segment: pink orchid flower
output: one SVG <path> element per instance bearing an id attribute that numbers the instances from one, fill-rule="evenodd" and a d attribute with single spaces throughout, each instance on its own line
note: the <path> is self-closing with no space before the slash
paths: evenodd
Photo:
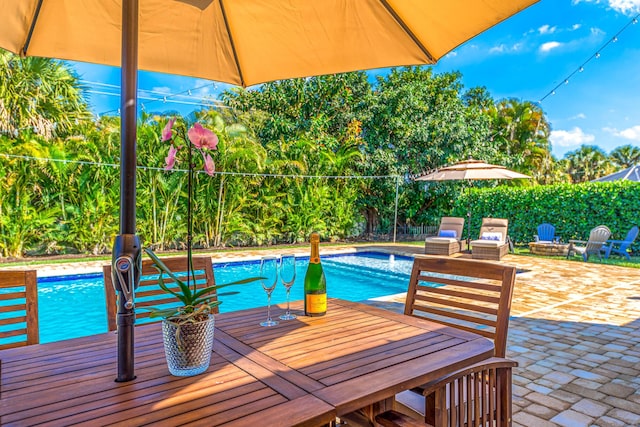
<path id="1" fill-rule="evenodd" d="M 165 170 L 172 170 L 175 164 L 177 152 L 178 150 L 174 147 L 173 143 L 169 150 L 168 155 L 165 159 L 166 164 L 165 166 Z"/>
<path id="2" fill-rule="evenodd" d="M 206 149 L 215 150 L 217 146 L 218 142 L 218 138 L 212 131 L 207 129 L 203 127 L 199 123 L 195 123 L 192 128 L 188 132 L 188 136 L 190 140 L 194 146 L 200 149 Z"/>
<path id="3" fill-rule="evenodd" d="M 172 137 L 172 128 L 176 120 L 176 118 L 171 118 L 167 123 L 164 128 L 162 132 L 162 142 L 169 141 Z"/>
<path id="4" fill-rule="evenodd" d="M 215 171 L 215 164 L 212 158 L 207 152 L 206 156 L 203 151 L 204 165 L 204 169 L 206 173 L 210 176 L 213 176 Z"/>

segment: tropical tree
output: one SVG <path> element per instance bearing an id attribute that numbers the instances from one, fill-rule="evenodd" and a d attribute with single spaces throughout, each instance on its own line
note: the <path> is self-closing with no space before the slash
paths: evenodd
<path id="1" fill-rule="evenodd" d="M 63 137 L 72 133 L 79 123 L 89 121 L 91 117 L 83 95 L 83 88 L 74 72 L 62 62 L 50 59 L 35 57 L 21 58 L 7 51 L 0 50 L 0 133 L 16 137 L 22 131 L 28 129 L 49 139 L 55 136 Z"/>
<path id="2" fill-rule="evenodd" d="M 529 175 L 538 182 L 545 184 L 555 182 L 559 178 L 555 172 L 555 160 L 551 153 L 551 147 L 549 139 L 550 127 L 542 110 L 539 106 L 529 101 L 523 101 L 513 98 L 498 101 L 495 105 L 488 109 L 492 122 L 492 136 L 498 142 L 500 150 L 503 154 L 501 164 Z"/>
<path id="3" fill-rule="evenodd" d="M 566 154 L 564 158 L 567 172 L 574 183 L 590 181 L 597 178 L 608 174 L 613 171 L 613 166 L 610 159 L 602 149 L 593 145 L 583 145 L 578 149 Z"/>
<path id="4" fill-rule="evenodd" d="M 615 166 L 620 169 L 625 169 L 640 163 L 640 147 L 629 145 L 624 145 L 616 148 L 610 152 L 609 157 Z"/>
<path id="5" fill-rule="evenodd" d="M 430 67 L 393 69 L 386 77 L 379 77 L 370 120 L 363 125 L 367 159 L 364 171 L 371 175 L 396 175 L 407 178 L 400 199 L 401 210 L 407 215 L 400 221 L 413 220 L 421 222 L 430 216 L 438 216 L 439 202 L 451 203 L 450 197 L 442 197 L 441 189 L 433 191 L 431 187 L 425 190 L 424 184 L 412 184 L 409 176 L 473 156 L 488 160 L 496 156 L 498 152 L 489 136 L 489 118 L 483 111 L 482 102 L 470 102 L 475 97 L 471 93 L 465 102 L 460 73 L 434 74 Z M 370 181 L 369 188 L 362 189 L 368 205 L 365 214 L 370 221 L 378 222 L 374 214 L 384 212 L 395 205 L 396 179 Z"/>

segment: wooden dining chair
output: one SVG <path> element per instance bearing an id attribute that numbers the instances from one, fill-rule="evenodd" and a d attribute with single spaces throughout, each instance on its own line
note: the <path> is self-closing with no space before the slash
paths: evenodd
<path id="1" fill-rule="evenodd" d="M 414 262 L 405 304 L 405 315 L 424 317 L 441 324 L 468 331 L 493 339 L 495 348 L 494 357 L 505 358 L 506 350 L 508 324 L 516 272 L 515 267 L 493 263 L 451 258 L 416 258 Z M 396 402 L 412 414 L 424 417 L 425 422 L 432 425 L 438 420 L 446 419 L 454 408 L 447 408 L 441 400 L 443 384 L 447 390 L 457 387 L 475 396 L 469 387 L 477 382 L 464 380 L 463 385 L 455 385 L 458 377 L 468 375 L 463 373 L 469 370 L 498 374 L 500 368 L 500 387 L 487 391 L 487 396 L 501 397 L 501 409 L 508 407 L 508 411 L 498 415 L 501 421 L 510 420 L 511 394 L 499 389 L 507 388 L 505 377 L 509 377 L 508 385 L 510 391 L 510 370 L 513 362 L 500 362 L 495 368 L 481 363 L 453 375 L 396 395 Z"/>
<path id="2" fill-rule="evenodd" d="M 135 292 L 136 321 L 140 320 L 144 323 L 148 323 L 157 319 L 149 319 L 150 311 L 142 309 L 146 307 L 167 308 L 181 303 L 172 295 L 167 293 L 159 287 L 158 281 L 160 274 L 153 265 L 153 261 L 145 258 L 142 262 L 142 268 L 140 284 Z M 113 331 L 117 329 L 117 296 L 113 285 L 112 266 L 110 264 L 103 266 L 103 271 L 107 308 L 108 331 Z M 215 280 L 211 258 L 207 256 L 197 256 L 192 258 L 194 275 L 191 279 L 196 281 L 197 288 L 201 289 L 215 285 Z M 179 278 L 186 282 L 188 261 L 187 257 L 162 258 L 163 263 Z M 171 289 L 178 289 L 178 284 L 165 274 L 163 278 L 166 285 Z M 214 307 L 213 312 L 218 314 L 218 308 Z"/>
<path id="3" fill-rule="evenodd" d="M 38 310 L 37 295 L 37 274 L 35 270 L 19 271 L 5 270 L 0 272 L 0 349 L 5 349 L 35 344 L 39 344 Z"/>
<path id="4" fill-rule="evenodd" d="M 384 427 L 407 427 L 430 426 L 445 427 L 468 426 L 505 427 L 512 425 L 511 395 L 512 391 L 512 370 L 518 363 L 508 359 L 495 357 L 459 371 L 454 374 L 430 383 L 428 390 L 432 391 L 435 416 L 431 423 L 413 418 L 404 413 L 394 410 L 385 411 L 375 417 L 376 422 Z"/>

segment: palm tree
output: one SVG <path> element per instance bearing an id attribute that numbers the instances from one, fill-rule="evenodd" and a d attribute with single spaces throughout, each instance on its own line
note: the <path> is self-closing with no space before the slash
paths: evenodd
<path id="1" fill-rule="evenodd" d="M 30 130 L 49 139 L 55 136 L 65 136 L 71 133 L 78 123 L 90 120 L 91 116 L 83 96 L 83 88 L 79 83 L 78 77 L 60 61 L 36 57 L 22 58 L 0 49 L 0 134 L 6 134 L 15 137 L 23 130 Z"/>
<path id="2" fill-rule="evenodd" d="M 609 158 L 601 148 L 591 145 L 582 145 L 580 148 L 565 155 L 567 162 L 567 172 L 571 177 L 572 181 L 576 183 L 589 181 L 608 174 L 612 172 L 613 167 Z"/>
<path id="3" fill-rule="evenodd" d="M 625 169 L 640 163 L 640 147 L 629 145 L 624 145 L 618 147 L 611 151 L 609 155 L 612 162 L 620 169 Z"/>

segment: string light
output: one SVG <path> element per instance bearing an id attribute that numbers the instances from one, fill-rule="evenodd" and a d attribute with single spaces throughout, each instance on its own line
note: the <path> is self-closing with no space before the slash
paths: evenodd
<path id="1" fill-rule="evenodd" d="M 243 172 L 229 172 L 215 171 L 215 175 L 243 176 L 248 177 L 264 177 L 287 178 L 312 178 L 319 179 L 323 178 L 332 179 L 383 179 L 392 178 L 397 179 L 401 177 L 397 175 L 372 175 L 368 176 L 350 175 L 308 175 L 276 174 L 253 173 Z M 56 162 L 68 164 L 77 164 L 104 167 L 119 168 L 119 164 L 85 161 L 78 160 L 58 159 L 0 153 L 0 158 L 3 157 L 9 159 L 17 159 L 33 161 L 39 161 Z M 162 167 L 136 166 L 137 170 L 161 171 L 169 173 L 188 173 L 189 169 L 174 169 L 167 171 Z M 196 173 L 207 173 L 204 171 L 193 171 Z"/>
<path id="2" fill-rule="evenodd" d="M 585 65 L 593 59 L 598 59 L 601 55 L 601 51 L 603 51 L 610 43 L 614 43 L 618 41 L 618 36 L 631 25 L 635 25 L 638 21 L 638 17 L 640 17 L 640 14 L 638 14 L 633 18 L 623 27 L 610 39 L 603 45 L 597 51 L 575 70 L 560 83 L 557 85 L 541 98 L 537 103 L 540 105 L 547 97 L 555 95 L 557 89 L 561 87 L 562 84 L 567 85 L 570 79 L 574 74 L 583 72 Z"/>

